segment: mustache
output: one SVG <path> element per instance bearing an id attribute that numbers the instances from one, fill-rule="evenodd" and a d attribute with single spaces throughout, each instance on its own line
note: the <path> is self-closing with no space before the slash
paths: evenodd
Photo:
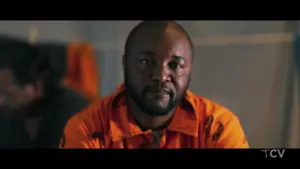
<path id="1" fill-rule="evenodd" d="M 144 89 L 144 93 L 149 92 L 165 92 L 169 94 L 172 94 L 172 90 L 165 84 L 159 84 L 161 85 L 156 85 L 148 86 Z"/>

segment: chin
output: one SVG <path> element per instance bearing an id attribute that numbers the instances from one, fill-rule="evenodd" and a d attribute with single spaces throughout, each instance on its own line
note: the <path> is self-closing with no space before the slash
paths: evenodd
<path id="1" fill-rule="evenodd" d="M 150 105 L 152 106 L 148 105 L 150 106 L 145 106 L 147 107 L 145 111 L 144 111 L 147 115 L 152 116 L 163 116 L 167 115 L 171 112 L 173 108 L 167 106 L 155 105 Z"/>
<path id="2" fill-rule="evenodd" d="M 165 116 L 169 114 L 169 112 L 163 112 L 153 111 L 149 112 L 151 111 L 147 111 L 145 112 L 148 116 L 155 117 Z"/>

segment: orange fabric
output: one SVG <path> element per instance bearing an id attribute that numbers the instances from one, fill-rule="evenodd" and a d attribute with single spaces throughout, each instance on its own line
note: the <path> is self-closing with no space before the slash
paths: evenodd
<path id="1" fill-rule="evenodd" d="M 98 101 L 70 119 L 65 128 L 64 135 L 60 143 L 60 148 L 150 148 L 152 140 L 152 131 L 141 131 L 135 122 L 132 114 L 127 111 L 127 103 L 126 94 L 123 84 L 117 92 Z M 187 93 L 184 101 L 176 110 L 169 126 L 162 131 L 159 147 L 162 148 L 249 148 L 249 146 L 242 128 L 237 117 L 227 109 L 206 99 L 187 91 Z"/>
<path id="2" fill-rule="evenodd" d="M 92 45 L 88 44 L 85 44 L 74 43 L 70 44 L 68 48 L 67 61 L 67 74 L 64 80 L 64 84 L 71 87 L 72 88 L 78 92 L 82 94 L 87 98 L 91 100 L 95 100 L 98 98 L 99 94 L 98 72 L 96 62 L 97 64 L 95 57 L 93 53 L 93 49 Z"/>

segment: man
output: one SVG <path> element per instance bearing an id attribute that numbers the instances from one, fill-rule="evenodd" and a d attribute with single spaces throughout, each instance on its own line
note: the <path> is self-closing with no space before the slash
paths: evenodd
<path id="1" fill-rule="evenodd" d="M 29 44 L 25 41 L 8 37 L 1 37 L 0 40 L 0 148 L 58 148 L 59 142 L 63 132 L 66 123 L 69 118 L 88 104 L 87 100 L 70 89 L 63 87 L 59 85 L 60 77 L 56 75 L 51 67 L 48 57 L 40 52 L 37 47 Z"/>
<path id="2" fill-rule="evenodd" d="M 144 21 L 132 30 L 127 39 L 125 47 L 125 53 L 123 59 L 125 82 L 115 93 L 102 99 L 70 119 L 65 129 L 64 135 L 61 140 L 60 147 L 63 148 L 248 148 L 248 144 L 238 118 L 225 108 L 209 100 L 192 93 L 188 89 L 192 67 L 193 49 L 193 45 L 191 39 L 182 27 L 175 22 L 159 21 Z"/>

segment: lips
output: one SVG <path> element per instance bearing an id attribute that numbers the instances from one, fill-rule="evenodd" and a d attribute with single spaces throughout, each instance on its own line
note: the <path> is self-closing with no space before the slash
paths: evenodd
<path id="1" fill-rule="evenodd" d="M 162 89 L 158 88 L 154 88 L 150 89 L 146 92 L 161 94 L 170 94 L 171 93 L 169 89 L 165 88 Z"/>
<path id="2" fill-rule="evenodd" d="M 168 98 L 170 97 L 170 93 L 167 91 L 163 89 L 151 89 L 153 90 L 148 90 L 148 91 L 147 93 L 151 96 L 149 97 L 153 97 L 157 99 L 163 99 Z"/>

